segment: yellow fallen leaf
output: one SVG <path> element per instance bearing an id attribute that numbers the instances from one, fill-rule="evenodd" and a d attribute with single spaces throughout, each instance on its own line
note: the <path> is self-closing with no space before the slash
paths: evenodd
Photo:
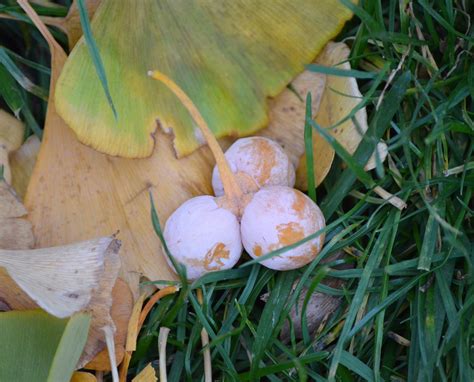
<path id="1" fill-rule="evenodd" d="M 158 380 L 156 376 L 156 373 L 154 369 L 151 364 L 150 362 L 139 374 L 132 379 L 132 382 L 155 382 Z"/>
<path id="2" fill-rule="evenodd" d="M 71 382 L 97 382 L 97 381 L 96 377 L 92 374 L 91 373 L 75 371 L 70 381 Z"/>

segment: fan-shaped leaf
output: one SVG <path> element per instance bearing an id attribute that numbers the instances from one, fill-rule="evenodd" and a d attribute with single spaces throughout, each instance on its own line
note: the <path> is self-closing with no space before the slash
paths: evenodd
<path id="1" fill-rule="evenodd" d="M 105 0 L 98 9 L 92 24 L 94 36 L 103 61 L 112 98 L 118 115 L 116 120 L 108 103 L 84 40 L 77 44 L 66 65 L 57 85 L 56 105 L 59 113 L 74 131 L 82 142 L 108 154 L 129 157 L 144 157 L 152 154 L 154 143 L 154 133 L 158 122 L 165 131 L 172 131 L 175 138 L 174 145 L 178 155 L 187 155 L 203 143 L 187 111 L 164 86 L 149 79 L 146 74 L 149 69 L 159 69 L 178 83 L 193 100 L 217 136 L 250 134 L 267 124 L 266 97 L 277 95 L 295 75 L 303 70 L 303 65 L 311 61 L 328 40 L 336 34 L 351 15 L 350 11 L 336 0 L 253 1 L 245 0 L 223 1 L 143 0 L 138 3 L 131 0 Z"/>

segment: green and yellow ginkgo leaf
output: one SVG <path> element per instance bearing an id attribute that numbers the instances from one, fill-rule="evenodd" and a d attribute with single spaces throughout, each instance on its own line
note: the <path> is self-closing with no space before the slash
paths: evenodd
<path id="1" fill-rule="evenodd" d="M 108 154 L 132 158 L 150 156 L 154 146 L 154 133 L 158 126 L 174 134 L 174 147 L 179 157 L 188 154 L 204 143 L 187 111 L 163 85 L 146 77 L 149 69 L 158 69 L 176 81 L 193 100 L 217 137 L 249 135 L 267 124 L 267 98 L 277 95 L 291 79 L 309 63 L 331 38 L 338 33 L 352 13 L 337 0 L 224 0 L 220 1 L 208 0 L 187 1 L 183 0 L 104 0 L 95 15 L 91 26 L 104 65 L 111 96 L 117 113 L 117 119 L 109 105 L 84 39 L 79 42 L 69 57 L 56 88 L 56 106 L 59 113 L 83 143 Z"/>

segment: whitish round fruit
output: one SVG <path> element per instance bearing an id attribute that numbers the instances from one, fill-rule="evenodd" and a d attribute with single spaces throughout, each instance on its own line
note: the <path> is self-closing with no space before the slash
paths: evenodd
<path id="1" fill-rule="evenodd" d="M 240 258 L 242 251 L 239 222 L 234 214 L 218 205 L 214 197 L 206 195 L 193 198 L 187 201 L 174 211 L 165 224 L 164 237 L 170 252 L 176 260 L 186 266 L 188 279 L 194 280 L 209 272 L 232 268 Z M 168 258 L 169 265 L 172 266 L 171 262 Z"/>
<path id="2" fill-rule="evenodd" d="M 239 184 L 245 193 L 254 192 L 262 187 L 267 186 L 279 185 L 292 187 L 295 182 L 295 171 L 293 165 L 287 155 L 279 144 L 267 138 L 261 137 L 250 137 L 240 139 L 233 143 L 225 153 L 226 158 L 232 171 L 236 176 Z M 213 169 L 212 180 L 213 189 L 216 196 L 222 196 L 224 191 L 220 175 L 217 166 Z"/>
<path id="3" fill-rule="evenodd" d="M 247 252 L 254 258 L 261 256 L 297 242 L 325 227 L 325 219 L 320 209 L 311 199 L 301 192 L 293 188 L 281 186 L 272 186 L 263 188 L 256 193 L 245 209 L 241 221 L 242 242 Z M 324 233 L 295 248 L 261 262 L 262 265 L 275 270 L 289 270 L 301 267 L 311 262 L 320 251 L 324 242 Z"/>

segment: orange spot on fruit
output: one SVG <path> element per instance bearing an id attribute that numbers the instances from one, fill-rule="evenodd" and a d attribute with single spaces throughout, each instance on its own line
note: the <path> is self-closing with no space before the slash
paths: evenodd
<path id="1" fill-rule="evenodd" d="M 313 261 L 319 251 L 319 247 L 315 245 L 311 245 L 310 249 L 301 256 L 290 256 L 290 259 L 299 267 L 305 266 L 306 265 Z"/>
<path id="2" fill-rule="evenodd" d="M 249 145 L 251 145 L 252 151 L 252 156 L 255 160 L 255 164 L 254 173 L 259 175 L 256 175 L 256 180 L 261 187 L 263 185 L 270 179 L 272 170 L 276 163 L 276 156 L 274 147 L 265 139 L 257 139 L 250 142 Z"/>
<path id="3" fill-rule="evenodd" d="M 262 248 L 260 245 L 255 245 L 253 248 L 253 252 L 256 257 L 260 257 L 262 254 L 263 253 Z"/>
<path id="4" fill-rule="evenodd" d="M 229 251 L 223 243 L 217 243 L 212 249 L 208 251 L 205 257 L 204 262 L 204 268 L 209 271 L 215 271 L 221 269 L 222 266 L 224 266 L 223 259 L 229 259 Z M 216 263 L 215 266 L 211 264 Z"/>
<path id="5" fill-rule="evenodd" d="M 294 193 L 295 197 L 292 205 L 292 209 L 297 213 L 298 218 L 303 219 L 305 214 L 306 205 L 307 201 L 303 194 L 299 193 L 300 192 L 296 192 Z"/>
<path id="6" fill-rule="evenodd" d="M 279 243 L 284 246 L 293 244 L 301 240 L 305 237 L 303 227 L 299 223 L 293 222 L 289 222 L 291 223 L 280 224 L 276 227 L 278 234 Z"/>

